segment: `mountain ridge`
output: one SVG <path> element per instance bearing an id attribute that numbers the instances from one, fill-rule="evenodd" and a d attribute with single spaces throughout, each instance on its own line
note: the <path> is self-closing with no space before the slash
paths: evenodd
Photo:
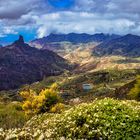
<path id="1" fill-rule="evenodd" d="M 31 42 L 42 39 L 45 39 L 48 43 L 52 42 L 56 42 L 67 41 L 74 43 L 85 43 L 89 42 L 94 41 L 100 42 L 107 39 L 107 40 L 110 39 L 114 38 L 118 37 L 116 38 L 120 37 L 120 35 L 112 34 L 97 33 L 92 35 L 93 34 L 81 33 L 76 33 L 60 34 L 55 34 L 51 33 L 51 34 L 47 36 L 42 38 L 36 39 L 32 41 Z M 81 38 L 80 42 L 76 41 Z M 76 37 L 78 38 L 75 38 Z M 84 40 L 85 39 L 87 40 Z"/>
<path id="2" fill-rule="evenodd" d="M 93 50 L 93 54 L 99 56 L 115 55 L 119 55 L 129 57 L 129 56 L 132 57 L 139 57 L 140 55 L 140 36 L 129 34 L 126 35 L 121 37 L 108 41 L 102 43 L 96 46 Z"/>
<path id="3" fill-rule="evenodd" d="M 104 34 L 102 33 L 90 35 L 91 34 L 81 33 L 82 34 L 74 33 L 71 33 L 67 34 L 51 34 L 48 36 L 34 40 L 30 42 L 30 45 L 34 47 L 41 46 L 39 47 L 44 49 L 48 47 L 47 46 L 55 47 L 59 47 L 61 46 L 60 42 L 69 42 L 73 44 L 85 43 L 96 42 L 100 42 L 109 40 L 114 39 L 120 37 L 119 35 L 111 34 L 113 35 L 108 34 Z M 56 44 L 51 44 L 54 43 Z"/>
<path id="4" fill-rule="evenodd" d="M 68 61 L 67 61 L 55 53 L 51 51 L 47 50 L 39 50 L 35 48 L 29 46 L 28 44 L 24 43 L 23 37 L 21 36 L 20 35 L 19 39 L 12 44 L 5 47 L 0 48 L 0 90 L 4 90 L 17 88 L 22 85 L 38 81 L 43 79 L 44 76 L 58 75 L 62 73 L 66 70 L 70 70 L 71 69 L 71 65 L 69 65 Z"/>

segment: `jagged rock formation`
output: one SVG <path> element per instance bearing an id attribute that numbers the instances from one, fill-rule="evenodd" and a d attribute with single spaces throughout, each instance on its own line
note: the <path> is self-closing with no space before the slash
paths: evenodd
<path id="1" fill-rule="evenodd" d="M 39 50 L 35 48 L 30 47 L 28 44 L 24 43 L 24 40 L 22 36 L 20 36 L 19 39 L 12 44 L 8 46 L 0 48 L 0 90 L 4 90 L 17 88 L 22 85 L 25 84 L 31 83 L 42 79 L 45 76 L 58 75 L 64 72 L 64 70 L 70 70 L 71 68 L 67 61 L 55 53 L 51 51 L 47 50 Z"/>

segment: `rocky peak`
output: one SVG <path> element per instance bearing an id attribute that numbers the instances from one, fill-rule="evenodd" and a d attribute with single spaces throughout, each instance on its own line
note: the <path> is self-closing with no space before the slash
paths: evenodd
<path id="1" fill-rule="evenodd" d="M 19 35 L 19 37 L 18 41 L 24 43 L 24 39 L 22 35 Z"/>
<path id="2" fill-rule="evenodd" d="M 25 43 L 24 44 L 24 39 L 22 35 L 19 35 L 19 39 L 14 42 L 14 45 L 18 46 L 16 45 L 20 46 L 18 45 L 24 45 Z"/>

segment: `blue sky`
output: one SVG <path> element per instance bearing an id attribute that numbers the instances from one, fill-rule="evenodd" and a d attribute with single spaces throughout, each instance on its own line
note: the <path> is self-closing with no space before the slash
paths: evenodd
<path id="1" fill-rule="evenodd" d="M 51 5 L 56 8 L 62 8 L 60 9 L 65 8 L 63 9 L 69 8 L 74 5 L 74 0 L 48 0 Z"/>
<path id="2" fill-rule="evenodd" d="M 98 33 L 102 33 L 100 32 L 107 33 L 126 34 L 130 33 L 140 35 L 140 0 L 81 0 L 4 0 L 0 1 L 0 44 L 4 44 L 9 43 L 13 41 L 17 38 L 19 34 L 22 34 L 27 42 L 31 40 L 49 35 L 51 33 L 68 33 L 72 32 L 81 33 L 87 33 L 91 34 Z"/>

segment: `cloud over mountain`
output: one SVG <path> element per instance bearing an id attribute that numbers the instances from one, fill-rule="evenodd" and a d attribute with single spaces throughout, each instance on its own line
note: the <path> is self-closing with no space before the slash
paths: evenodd
<path id="1" fill-rule="evenodd" d="M 138 34 L 140 33 L 140 1 L 138 0 L 132 1 L 134 0 L 104 0 L 106 1 L 100 0 L 43 0 L 23 0 L 25 1 L 17 0 L 5 0 L 0 2 L 0 27 L 1 31 L 0 36 L 9 34 L 13 32 L 17 33 L 21 31 L 21 30 L 25 28 L 29 30 L 34 28 L 34 36 L 42 37 L 52 32 L 63 33 L 75 32 L 82 33 L 80 32 L 93 33 L 100 33 L 98 32 L 113 33 L 125 34 L 129 33 Z M 12 32 L 6 33 L 5 28 L 9 30 L 13 30 Z"/>

